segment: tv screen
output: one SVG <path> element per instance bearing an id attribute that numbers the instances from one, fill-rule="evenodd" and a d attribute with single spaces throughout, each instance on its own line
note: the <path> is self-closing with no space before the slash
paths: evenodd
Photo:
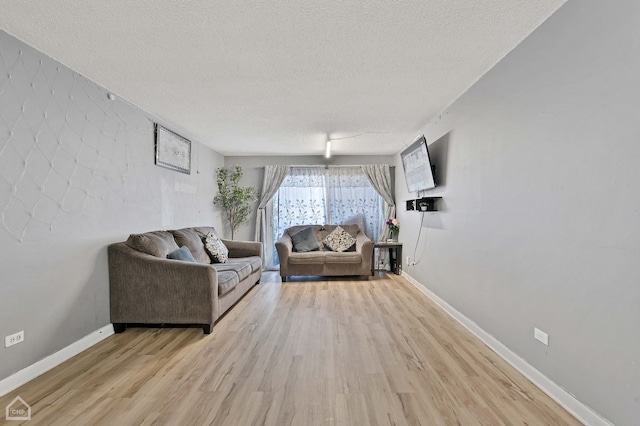
<path id="1" fill-rule="evenodd" d="M 433 188 L 436 186 L 426 140 L 424 136 L 422 136 L 400 154 L 402 160 L 405 178 L 409 192 L 415 192 Z"/>

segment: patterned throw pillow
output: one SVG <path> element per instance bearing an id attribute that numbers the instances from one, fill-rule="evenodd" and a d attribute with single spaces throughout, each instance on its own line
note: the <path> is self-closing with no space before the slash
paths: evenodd
<path id="1" fill-rule="evenodd" d="M 341 227 L 337 226 L 322 242 L 331 250 L 337 252 L 344 252 L 356 243 L 356 239 L 354 238 Z"/>
<path id="2" fill-rule="evenodd" d="M 212 263 L 226 263 L 228 260 L 228 248 L 224 244 L 213 232 L 209 232 L 204 239 L 205 248 L 212 260 Z"/>

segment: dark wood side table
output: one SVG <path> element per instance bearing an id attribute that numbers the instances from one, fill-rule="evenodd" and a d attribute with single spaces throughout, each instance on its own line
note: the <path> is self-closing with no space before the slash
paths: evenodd
<path id="1" fill-rule="evenodd" d="M 402 271 L 402 243 L 396 242 L 375 242 L 371 260 L 371 275 L 375 274 L 374 273 L 375 267 L 375 248 L 382 249 L 387 248 L 389 253 L 389 261 L 390 271 L 397 275 L 401 275 Z"/>

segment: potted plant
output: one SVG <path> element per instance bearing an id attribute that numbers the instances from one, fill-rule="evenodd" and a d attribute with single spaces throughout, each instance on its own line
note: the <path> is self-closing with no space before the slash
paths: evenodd
<path id="1" fill-rule="evenodd" d="M 427 201 L 422 200 L 422 201 L 419 202 L 419 205 L 420 211 L 424 212 L 428 211 L 428 206 L 429 206 Z"/>
<path id="2" fill-rule="evenodd" d="M 231 232 L 231 239 L 234 240 L 234 234 L 238 226 L 247 221 L 251 212 L 250 204 L 258 199 L 258 191 L 252 187 L 243 187 L 238 184 L 243 174 L 241 166 L 236 165 L 231 168 L 218 168 L 216 172 L 218 192 L 213 201 L 214 203 L 219 205 L 223 210 Z"/>

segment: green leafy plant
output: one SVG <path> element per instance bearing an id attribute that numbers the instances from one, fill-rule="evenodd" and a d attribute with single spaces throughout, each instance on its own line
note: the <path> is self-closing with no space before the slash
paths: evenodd
<path id="1" fill-rule="evenodd" d="M 231 239 L 234 240 L 234 233 L 241 224 L 247 222 L 252 209 L 250 204 L 258 199 L 258 191 L 252 187 L 243 187 L 238 185 L 243 175 L 241 166 L 236 165 L 230 168 L 218 168 L 216 171 L 218 193 L 214 198 L 213 202 L 222 208 L 231 231 Z"/>

